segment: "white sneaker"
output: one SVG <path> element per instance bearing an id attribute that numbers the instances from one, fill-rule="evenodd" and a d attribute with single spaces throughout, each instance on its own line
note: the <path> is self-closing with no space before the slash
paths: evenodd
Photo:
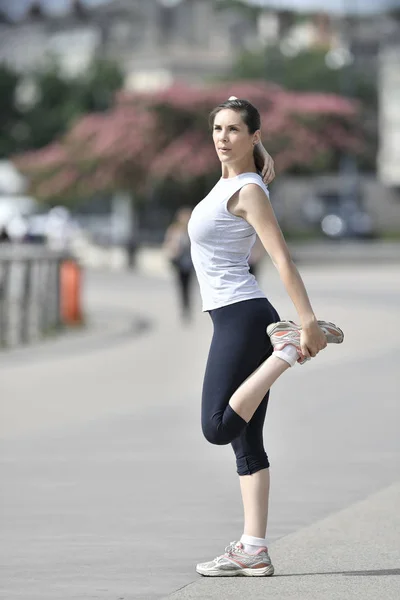
<path id="1" fill-rule="evenodd" d="M 317 321 L 319 325 L 323 331 L 326 337 L 327 343 L 335 343 L 339 344 L 343 342 L 344 338 L 344 334 L 342 330 L 337 326 L 333 323 L 325 321 Z"/>
<path id="2" fill-rule="evenodd" d="M 292 321 L 281 321 L 267 326 L 267 333 L 269 336 L 274 350 L 281 350 L 288 345 L 293 345 L 297 350 L 299 354 L 298 364 L 303 364 L 311 359 L 302 356 L 301 352 L 300 341 L 301 327 Z M 317 321 L 319 326 L 323 331 L 326 337 L 327 343 L 342 343 L 344 338 L 343 331 L 333 323 L 324 321 Z"/>
<path id="3" fill-rule="evenodd" d="M 203 563 L 199 563 L 196 567 L 196 571 L 203 576 L 273 576 L 274 569 L 269 556 L 267 547 L 262 547 L 254 554 L 245 553 L 242 542 L 231 542 L 225 549 L 225 553 L 217 557 L 212 561 Z"/>

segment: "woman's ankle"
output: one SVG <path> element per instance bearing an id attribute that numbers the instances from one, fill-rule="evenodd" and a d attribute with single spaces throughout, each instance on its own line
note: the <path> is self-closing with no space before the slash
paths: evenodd
<path id="1" fill-rule="evenodd" d="M 285 347 L 279 350 L 274 350 L 273 355 L 288 363 L 290 367 L 294 366 L 301 355 L 299 351 L 295 346 L 291 344 L 287 344 Z"/>

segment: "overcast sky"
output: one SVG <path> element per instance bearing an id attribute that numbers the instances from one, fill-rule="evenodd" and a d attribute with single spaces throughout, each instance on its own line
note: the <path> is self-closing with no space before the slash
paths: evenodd
<path id="1" fill-rule="evenodd" d="M 400 7 L 400 0 L 246 0 L 250 3 L 279 8 L 287 8 L 301 11 L 314 10 L 322 10 L 336 13 L 349 12 L 372 13 L 395 7 Z M 17 18 L 23 14 L 27 7 L 34 0 L 0 0 L 0 7 L 7 10 L 10 15 Z M 71 4 L 71 0 L 41 0 L 42 5 L 50 8 L 56 12 L 62 12 Z M 109 0 L 83 0 L 88 5 L 94 5 L 107 2 Z"/>

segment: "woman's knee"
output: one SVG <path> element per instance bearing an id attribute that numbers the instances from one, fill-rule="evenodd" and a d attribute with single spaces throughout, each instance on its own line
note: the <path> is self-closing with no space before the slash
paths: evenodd
<path id="1" fill-rule="evenodd" d="M 206 418 L 203 414 L 202 427 L 204 436 L 210 443 L 218 445 L 227 445 L 237 438 L 247 426 L 247 422 L 233 410 L 229 404 L 228 404 L 224 411 L 218 414 L 214 414 L 211 418 Z"/>
<path id="2" fill-rule="evenodd" d="M 225 445 L 230 444 L 232 440 L 224 429 L 224 428 L 212 422 L 204 423 L 203 422 L 202 427 L 203 435 L 209 443 L 216 445 Z"/>

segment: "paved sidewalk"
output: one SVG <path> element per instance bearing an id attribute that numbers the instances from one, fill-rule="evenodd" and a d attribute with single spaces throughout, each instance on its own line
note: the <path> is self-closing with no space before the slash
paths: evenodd
<path id="1" fill-rule="evenodd" d="M 170 279 L 153 278 L 132 273 L 91 271 L 85 277 L 85 307 L 97 326 L 86 334 L 55 340 L 10 355 L 0 354 L 0 588 L 0 600 L 158 600 L 191 583 L 208 585 L 193 571 L 196 562 L 217 556 L 229 542 L 241 535 L 242 511 L 232 448 L 211 446 L 204 440 L 199 426 L 199 406 L 203 373 L 212 331 L 209 316 L 201 314 L 197 296 L 195 317 L 189 326 L 180 324 Z M 269 537 L 277 573 L 315 572 L 384 569 L 396 568 L 398 543 L 389 551 L 397 520 L 391 509 L 399 502 L 388 490 L 378 497 L 373 519 L 378 528 L 362 530 L 371 538 L 369 553 L 349 552 L 356 529 L 340 517 L 334 526 L 336 566 L 327 552 L 315 553 L 312 548 L 326 547 L 326 529 L 303 529 L 392 485 L 399 480 L 400 456 L 398 382 L 400 344 L 397 327 L 400 287 L 397 265 L 306 267 L 301 270 L 318 316 L 340 323 L 347 335 L 343 346 L 329 348 L 305 367 L 295 367 L 274 386 L 265 429 L 266 444 L 271 461 L 272 483 Z M 267 266 L 260 282 L 284 318 L 294 318 L 294 311 L 272 267 Z M 279 585 L 283 576 L 259 583 L 246 580 L 217 582 L 216 586 Z M 396 585 L 399 577 L 379 576 L 380 585 Z M 357 509 L 363 523 L 368 522 L 367 508 Z M 231 597 L 214 586 L 218 600 Z M 302 549 L 301 562 L 297 552 L 292 556 L 290 547 Z M 297 577 L 287 578 L 285 585 L 296 585 Z M 362 587 L 371 576 L 360 576 Z M 349 582 L 351 576 L 331 576 Z M 378 600 L 392 600 L 385 592 Z M 329 576 L 320 576 L 322 588 Z M 352 600 L 352 592 L 339 600 Z M 297 531 L 301 537 L 289 539 Z"/>
<path id="2" fill-rule="evenodd" d="M 245 599 L 258 600 L 272 599 L 283 600 L 399 600 L 400 595 L 400 481 L 367 499 L 276 542 L 270 548 L 271 556 L 276 566 L 274 578 L 202 578 L 169 596 L 169 600 L 211 600 L 218 599 L 241 600 Z"/>

